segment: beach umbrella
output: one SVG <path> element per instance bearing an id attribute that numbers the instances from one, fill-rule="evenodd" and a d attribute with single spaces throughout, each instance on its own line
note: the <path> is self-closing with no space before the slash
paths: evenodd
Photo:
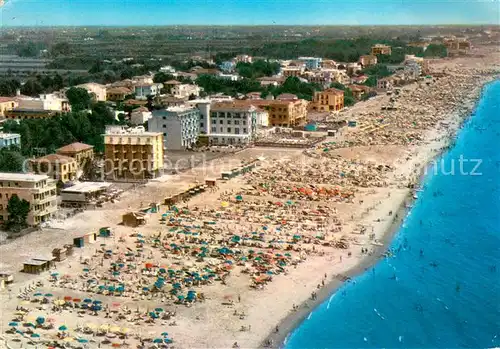
<path id="1" fill-rule="evenodd" d="M 41 293 L 35 293 L 33 296 L 37 297 L 42 296 L 44 295 Z"/>
<path id="2" fill-rule="evenodd" d="M 32 323 L 26 323 L 25 326 L 27 327 L 31 327 L 35 328 L 36 326 Z"/>
<path id="3" fill-rule="evenodd" d="M 116 326 L 111 326 L 109 330 L 111 332 L 115 332 L 115 333 L 120 331 L 120 327 Z"/>
<path id="4" fill-rule="evenodd" d="M 88 343 L 88 340 L 83 338 L 80 338 L 76 340 L 80 343 Z"/>
<path id="5" fill-rule="evenodd" d="M 53 297 L 53 294 L 49 293 L 48 293 L 43 296 L 45 297 Z"/>
<path id="6" fill-rule="evenodd" d="M 73 301 L 74 303 L 78 303 L 81 302 L 81 299 L 77 298 L 74 298 Z"/>
<path id="7" fill-rule="evenodd" d="M 96 304 L 100 304 L 103 302 L 99 300 L 94 300 L 93 303 Z"/>
<path id="8" fill-rule="evenodd" d="M 237 201 L 242 201 L 243 199 L 244 198 L 240 195 L 237 195 L 236 198 Z"/>
<path id="9" fill-rule="evenodd" d="M 164 341 L 167 345 L 168 344 L 173 343 L 173 340 L 168 338 L 165 338 Z"/>
<path id="10" fill-rule="evenodd" d="M 90 303 L 93 301 L 91 299 L 87 298 L 82 301 L 85 303 Z"/>
<path id="11" fill-rule="evenodd" d="M 40 335 L 36 333 L 32 333 L 31 336 L 33 338 L 40 338 Z"/>
<path id="12" fill-rule="evenodd" d="M 163 343 L 163 339 L 159 338 L 155 338 L 153 341 L 153 343 Z"/>
<path id="13" fill-rule="evenodd" d="M 43 325 L 41 324 L 45 323 L 45 318 L 43 317 L 38 317 L 36 320 L 36 321 L 39 325 Z"/>
<path id="14" fill-rule="evenodd" d="M 60 331 L 66 331 L 69 329 L 64 325 L 61 326 L 57 329 Z"/>
<path id="15" fill-rule="evenodd" d="M 168 333 L 166 332 L 164 332 L 160 334 L 163 336 L 166 337 L 168 336 Z"/>
<path id="16" fill-rule="evenodd" d="M 104 324 L 100 326 L 99 329 L 103 331 L 108 331 L 110 326 L 108 324 Z"/>
<path id="17" fill-rule="evenodd" d="M 19 326 L 18 325 L 18 323 L 16 322 L 10 322 L 8 325 L 8 326 L 13 327 Z"/>
<path id="18" fill-rule="evenodd" d="M 63 339 L 63 341 L 67 342 L 71 342 L 75 339 L 71 337 L 67 337 Z"/>
<path id="19" fill-rule="evenodd" d="M 162 312 L 165 310 L 162 308 L 155 308 L 155 311 L 158 312 Z"/>
<path id="20" fill-rule="evenodd" d="M 64 299 L 64 301 L 71 301 L 72 299 L 72 297 L 70 296 L 66 296 L 62 299 Z"/>

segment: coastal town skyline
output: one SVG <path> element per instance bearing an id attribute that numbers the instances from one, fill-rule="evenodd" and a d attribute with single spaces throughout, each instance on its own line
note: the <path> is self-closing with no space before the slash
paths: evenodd
<path id="1" fill-rule="evenodd" d="M 280 0 L 249 2 L 240 0 L 224 1 L 209 0 L 205 1 L 188 0 L 184 1 L 135 0 L 127 1 L 112 0 L 108 1 L 60 0 L 37 1 L 29 0 L 12 0 L 3 2 L 0 11 L 0 23 L 3 27 L 32 26 L 145 26 L 172 25 L 351 25 L 444 25 L 449 24 L 496 25 L 500 23 L 499 0 L 482 0 L 464 1 L 460 0 L 420 1 L 401 1 L 389 0 L 381 1 L 367 0 L 350 2 L 317 0 L 296 0 L 284 2 Z M 151 16 L 152 9 L 162 16 Z"/>

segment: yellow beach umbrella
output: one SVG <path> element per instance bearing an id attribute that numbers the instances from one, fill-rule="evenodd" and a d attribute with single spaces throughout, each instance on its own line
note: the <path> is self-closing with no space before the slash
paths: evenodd
<path id="1" fill-rule="evenodd" d="M 90 329 L 95 329 L 98 327 L 94 324 L 92 323 L 88 323 L 84 325 L 86 326 L 84 327 L 86 327 Z"/>
<path id="2" fill-rule="evenodd" d="M 54 302 L 52 302 L 56 305 L 61 306 L 65 304 L 65 301 L 63 300 L 54 300 Z"/>
<path id="3" fill-rule="evenodd" d="M 109 329 L 110 332 L 114 332 L 117 333 L 115 332 L 120 332 L 120 327 L 116 326 L 111 326 Z"/>
<path id="4" fill-rule="evenodd" d="M 99 329 L 103 331 L 107 331 L 109 330 L 109 326 L 108 324 L 104 324 L 100 326 Z"/>
<path id="5" fill-rule="evenodd" d="M 63 339 L 63 341 L 67 342 L 71 342 L 75 339 L 72 337 L 67 337 Z"/>
<path id="6" fill-rule="evenodd" d="M 128 328 L 122 328 L 121 331 L 123 334 L 126 334 L 130 332 L 130 329 Z"/>
<path id="7" fill-rule="evenodd" d="M 222 203 L 221 201 L 221 206 L 225 208 L 229 206 L 229 203 L 225 201 L 223 201 Z"/>

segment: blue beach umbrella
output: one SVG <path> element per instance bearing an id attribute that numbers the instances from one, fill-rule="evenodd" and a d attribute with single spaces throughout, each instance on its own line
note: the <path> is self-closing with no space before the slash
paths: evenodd
<path id="1" fill-rule="evenodd" d="M 76 340 L 80 343 L 88 343 L 88 340 L 86 339 L 81 338 Z"/>
<path id="2" fill-rule="evenodd" d="M 67 331 L 68 328 L 64 325 L 61 326 L 57 329 L 60 331 Z"/>
<path id="3" fill-rule="evenodd" d="M 10 322 L 8 325 L 8 326 L 13 327 L 19 326 L 18 325 L 18 323 L 16 322 Z"/>
<path id="4" fill-rule="evenodd" d="M 153 340 L 153 343 L 163 343 L 163 339 L 159 338 L 157 338 Z"/>
<path id="5" fill-rule="evenodd" d="M 35 333 L 31 334 L 31 337 L 34 338 L 38 338 L 41 336 L 39 334 Z"/>
<path id="6" fill-rule="evenodd" d="M 168 333 L 166 332 L 164 332 L 160 334 L 163 336 L 166 337 L 168 336 Z"/>

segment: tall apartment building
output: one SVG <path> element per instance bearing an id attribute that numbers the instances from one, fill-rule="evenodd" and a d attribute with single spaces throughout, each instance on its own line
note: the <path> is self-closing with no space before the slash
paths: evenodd
<path id="1" fill-rule="evenodd" d="M 162 110 L 157 110 L 153 112 L 153 117 L 148 122 L 148 130 L 155 132 L 160 132 L 163 134 L 164 148 L 171 150 L 181 150 L 190 148 L 197 142 L 200 126 L 200 112 L 197 108 L 186 106 L 180 106 L 176 107 L 172 107 Z"/>
<path id="2" fill-rule="evenodd" d="M 108 126 L 104 135 L 105 155 L 105 174 L 108 179 L 123 179 L 138 180 L 154 178 L 160 175 L 163 168 L 163 134 L 158 132 L 146 132 L 144 127 L 129 128 L 118 126 Z"/>
<path id="3" fill-rule="evenodd" d="M 268 111 L 268 119 L 269 126 L 290 127 L 300 126 L 306 124 L 308 101 L 301 99 L 288 100 L 284 99 L 285 100 L 248 100 L 250 104 Z"/>
<path id="4" fill-rule="evenodd" d="M 45 174 L 57 181 L 59 181 L 65 184 L 69 182 L 73 181 L 77 179 L 77 175 L 78 165 L 76 160 L 71 157 L 58 154 L 50 154 L 45 156 L 37 158 L 31 161 L 32 171 L 38 174 Z"/>
<path id="5" fill-rule="evenodd" d="M 330 88 L 323 91 L 315 91 L 312 102 L 310 105 L 310 109 L 320 112 L 333 111 L 341 111 L 344 107 L 344 91 L 334 88 Z"/>
<path id="6" fill-rule="evenodd" d="M 224 102 L 212 103 L 210 111 L 210 124 L 209 141 L 213 144 L 248 144 L 254 137 L 257 130 L 257 110 L 255 106 L 246 104 L 245 102 L 235 102 Z"/>
<path id="7" fill-rule="evenodd" d="M 56 150 L 56 153 L 62 155 L 75 159 L 79 167 L 83 166 L 86 163 L 92 161 L 94 157 L 94 153 L 93 146 L 78 142 L 77 142 L 64 146 Z"/>
<path id="8" fill-rule="evenodd" d="M 28 201 L 30 205 L 30 211 L 27 218 L 28 225 L 35 226 L 50 219 L 54 215 L 57 210 L 56 187 L 56 183 L 46 175 L 40 175 L 21 173 L 0 173 L 0 222 L 8 220 L 8 213 L 7 208 L 9 200 L 12 196 L 16 195 L 21 199 Z"/>
<path id="9" fill-rule="evenodd" d="M 378 55 L 391 55 L 392 51 L 391 46 L 386 45 L 382 44 L 375 44 L 371 49 L 371 55 L 377 56 Z"/>

